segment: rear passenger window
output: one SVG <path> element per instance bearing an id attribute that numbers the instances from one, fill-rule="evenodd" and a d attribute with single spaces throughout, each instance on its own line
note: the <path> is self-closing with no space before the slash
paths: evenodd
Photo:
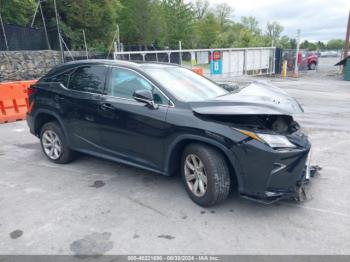
<path id="1" fill-rule="evenodd" d="M 69 77 L 71 73 L 71 70 L 70 70 L 66 72 L 52 77 L 50 80 L 50 82 L 56 82 L 60 83 L 66 87 L 68 86 Z"/>
<path id="2" fill-rule="evenodd" d="M 73 90 L 89 92 L 96 93 L 103 93 L 104 90 L 105 80 L 107 72 L 107 67 L 103 66 L 84 66 L 76 69 L 76 71 L 71 75 L 69 83 L 68 88 Z"/>
<path id="3" fill-rule="evenodd" d="M 73 70 L 67 70 L 67 71 L 55 75 L 50 77 L 44 77 L 39 81 L 44 82 L 49 82 L 60 83 L 66 87 L 68 87 L 69 78 Z"/>

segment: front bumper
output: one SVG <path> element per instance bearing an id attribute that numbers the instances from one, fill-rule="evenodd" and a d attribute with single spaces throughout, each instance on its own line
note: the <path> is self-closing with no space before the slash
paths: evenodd
<path id="1" fill-rule="evenodd" d="M 239 191 L 241 195 L 247 198 L 265 203 L 269 203 L 286 198 L 294 197 L 299 193 L 300 189 L 309 177 L 310 171 L 310 153 L 311 145 L 305 135 L 299 135 L 298 140 L 298 147 L 293 149 L 285 150 L 276 150 L 256 140 L 250 140 L 245 143 L 241 143 L 236 147 L 233 148 L 234 153 L 238 160 L 240 180 Z"/>

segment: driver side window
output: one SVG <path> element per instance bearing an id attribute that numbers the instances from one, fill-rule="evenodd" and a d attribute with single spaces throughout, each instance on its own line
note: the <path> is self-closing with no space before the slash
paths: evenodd
<path id="1" fill-rule="evenodd" d="M 154 102 L 158 104 L 168 104 L 168 100 L 164 96 L 164 95 L 157 90 L 154 86 L 142 77 L 136 73 L 132 71 L 127 69 L 117 68 L 112 68 L 110 78 L 108 89 L 108 95 L 122 98 L 133 99 L 133 95 L 136 90 L 150 90 L 153 94 Z"/>

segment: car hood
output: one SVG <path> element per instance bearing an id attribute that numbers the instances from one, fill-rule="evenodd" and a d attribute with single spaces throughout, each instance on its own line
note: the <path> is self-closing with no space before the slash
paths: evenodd
<path id="1" fill-rule="evenodd" d="M 223 96 L 220 96 L 210 100 L 198 102 L 190 102 L 193 111 L 199 114 L 222 115 L 233 115 L 237 114 L 242 115 L 260 114 L 281 115 L 290 115 L 303 112 L 303 109 L 296 99 L 290 96 L 281 89 L 266 82 L 254 82 L 247 86 L 238 90 L 238 91 L 229 93 Z"/>

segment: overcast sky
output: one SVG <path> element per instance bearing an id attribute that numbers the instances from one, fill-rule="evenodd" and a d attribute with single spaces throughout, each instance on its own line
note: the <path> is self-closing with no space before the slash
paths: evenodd
<path id="1" fill-rule="evenodd" d="M 284 28 L 282 34 L 291 37 L 295 37 L 297 29 L 301 28 L 301 40 L 305 39 L 313 41 L 326 41 L 333 38 L 345 39 L 346 28 L 348 16 L 350 9 L 350 0 L 264 0 L 209 0 L 212 6 L 218 3 L 225 2 L 234 8 L 234 20 L 240 20 L 240 16 L 255 16 L 258 20 L 261 27 L 265 28 L 267 21 L 278 21 Z"/>

